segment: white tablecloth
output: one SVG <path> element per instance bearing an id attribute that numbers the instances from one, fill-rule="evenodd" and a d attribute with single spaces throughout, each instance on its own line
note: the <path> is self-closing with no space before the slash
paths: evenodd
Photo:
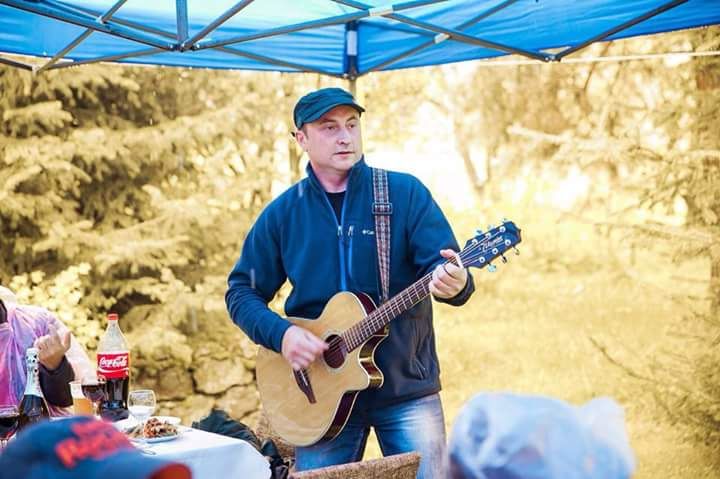
<path id="1" fill-rule="evenodd" d="M 170 441 L 151 444 L 149 449 L 154 452 L 160 457 L 182 463 L 190 467 L 193 474 L 193 479 L 268 479 L 271 475 L 268 461 L 252 446 L 245 441 L 186 427 L 180 426 L 182 433 L 178 438 Z"/>

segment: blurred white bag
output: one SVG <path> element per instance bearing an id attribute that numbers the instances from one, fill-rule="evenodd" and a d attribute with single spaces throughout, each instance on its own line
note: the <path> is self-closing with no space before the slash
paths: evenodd
<path id="1" fill-rule="evenodd" d="M 623 479 L 630 478 L 635 469 L 635 459 L 627 437 L 623 409 L 610 398 L 597 398 L 580 407 L 575 407 L 555 398 L 505 393 L 483 393 L 475 396 L 463 407 L 453 426 L 449 449 L 450 477 L 466 479 Z"/>

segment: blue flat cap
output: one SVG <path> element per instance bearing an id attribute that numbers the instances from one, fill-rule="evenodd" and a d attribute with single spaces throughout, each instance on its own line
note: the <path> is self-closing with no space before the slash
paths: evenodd
<path id="1" fill-rule="evenodd" d="M 363 107 L 357 104 L 352 94 L 343 89 L 335 87 L 330 87 L 317 90 L 307 94 L 300 99 L 295 106 L 293 115 L 296 128 L 301 128 L 304 124 L 314 122 L 330 110 L 338 106 L 345 105 L 352 107 L 360 113 L 365 111 Z"/>
<path id="2" fill-rule="evenodd" d="M 131 444 L 126 435 L 109 423 L 89 417 L 81 416 L 38 423 L 20 431 L 15 439 L 10 442 L 0 455 L 0 479 L 12 478 L 37 479 L 192 479 L 192 472 L 186 465 L 158 457 L 144 455 Z"/>

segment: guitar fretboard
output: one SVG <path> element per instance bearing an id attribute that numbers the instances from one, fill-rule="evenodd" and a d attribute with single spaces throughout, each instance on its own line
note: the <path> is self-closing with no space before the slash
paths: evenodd
<path id="1" fill-rule="evenodd" d="M 379 331 L 393 319 L 420 302 L 430 294 L 429 287 L 432 277 L 432 273 L 428 273 L 419 280 L 395 296 L 372 312 L 364 319 L 342 333 L 341 335 L 347 346 L 348 352 L 353 350 L 365 343 L 369 338 Z M 445 263 L 456 264 L 455 258 Z M 462 261 L 462 252 L 460 255 Z"/>
<path id="2" fill-rule="evenodd" d="M 430 272 L 383 304 L 359 322 L 346 330 L 340 335 L 349 353 L 362 345 L 389 323 L 393 319 L 420 302 L 430 294 L 429 287 L 432 277 L 432 272 Z M 487 265 L 495 258 L 502 255 L 507 249 L 520 241 L 519 230 L 510 222 L 504 222 L 501 226 L 485 233 L 481 233 L 466 244 L 465 248 L 456 256 L 443 263 L 457 265 L 457 257 L 465 267 L 472 266 L 482 267 Z"/>

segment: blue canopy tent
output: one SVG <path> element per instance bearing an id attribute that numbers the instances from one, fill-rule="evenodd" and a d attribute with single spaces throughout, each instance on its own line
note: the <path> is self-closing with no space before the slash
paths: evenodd
<path id="1" fill-rule="evenodd" d="M 369 72 L 423 66 L 514 54 L 545 62 L 558 61 L 592 43 L 720 23 L 720 0 L 413 0 L 391 4 L 386 1 L 368 0 L 81 0 L 0 0 L 0 62 L 36 72 L 99 61 L 181 66 L 297 72 L 314 72 L 353 80 Z M 45 57 L 44 63 L 33 65 L 13 55 Z"/>

